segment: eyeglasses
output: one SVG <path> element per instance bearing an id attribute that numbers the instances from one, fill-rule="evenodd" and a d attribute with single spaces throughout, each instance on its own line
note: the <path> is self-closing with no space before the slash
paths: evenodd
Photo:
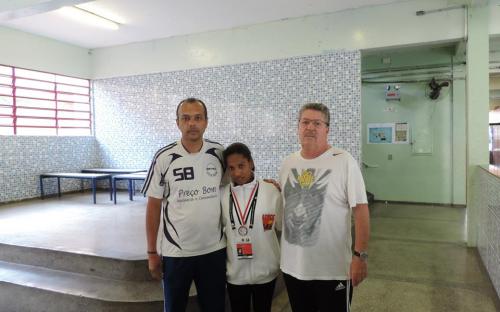
<path id="1" fill-rule="evenodd" d="M 299 121 L 299 123 L 300 127 L 305 128 L 312 124 L 314 128 L 320 128 L 323 124 L 327 127 L 330 125 L 326 122 L 321 120 L 315 120 L 303 119 Z"/>

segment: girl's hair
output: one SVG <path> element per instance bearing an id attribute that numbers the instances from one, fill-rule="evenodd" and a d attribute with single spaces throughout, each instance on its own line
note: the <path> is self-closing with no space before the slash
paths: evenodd
<path id="1" fill-rule="evenodd" d="M 223 159 L 225 167 L 227 167 L 227 158 L 231 155 L 235 154 L 239 154 L 246 158 L 248 160 L 253 162 L 253 160 L 250 149 L 244 144 L 239 142 L 237 142 L 230 145 L 224 150 L 223 155 Z M 255 170 L 255 166 L 253 166 L 252 170 L 254 171 Z"/>

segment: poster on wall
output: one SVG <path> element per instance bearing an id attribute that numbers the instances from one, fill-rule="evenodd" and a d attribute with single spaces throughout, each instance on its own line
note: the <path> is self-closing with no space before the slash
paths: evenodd
<path id="1" fill-rule="evenodd" d="M 409 144 L 409 126 L 407 122 L 398 122 L 396 123 L 371 123 L 367 124 L 368 136 L 368 144 Z"/>
<path id="2" fill-rule="evenodd" d="M 392 144 L 393 140 L 394 124 L 392 123 L 382 123 L 378 124 L 367 124 L 368 134 L 368 144 Z"/>
<path id="3" fill-rule="evenodd" d="M 394 126 L 395 132 L 395 139 L 394 143 L 399 144 L 408 144 L 409 142 L 408 127 L 408 123 L 406 122 L 401 122 L 399 123 L 395 123 L 395 128 Z"/>

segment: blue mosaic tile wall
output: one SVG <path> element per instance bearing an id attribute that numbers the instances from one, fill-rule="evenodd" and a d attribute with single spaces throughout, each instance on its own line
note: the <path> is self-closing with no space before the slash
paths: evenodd
<path id="1" fill-rule="evenodd" d="M 96 136 L 101 154 L 101 167 L 116 167 L 147 168 L 154 154 L 159 148 L 179 139 L 180 135 L 175 123 L 175 109 L 180 100 L 187 97 L 198 97 L 204 100 L 208 108 L 209 124 L 205 137 L 226 145 L 238 141 L 248 144 L 254 155 L 258 176 L 276 178 L 282 158 L 299 148 L 297 136 L 297 114 L 301 104 L 318 101 L 330 106 L 332 123 L 330 137 L 331 143 L 350 152 L 356 159 L 360 160 L 361 126 L 361 104 L 360 51 L 340 51 L 320 55 L 189 70 L 97 80 L 93 82 Z"/>
<path id="2" fill-rule="evenodd" d="M 472 202 L 474 206 L 478 208 L 478 220 L 477 224 L 480 224 L 478 232 L 478 249 L 484 264 L 487 270 L 499 297 L 500 297 L 500 177 L 495 176 L 483 169 L 478 169 L 473 178 L 472 189 Z"/>
<path id="3" fill-rule="evenodd" d="M 99 156 L 95 137 L 57 137 L 15 136 L 0 136 L 0 203 L 36 197 L 40 197 L 39 178 L 40 173 L 68 171 L 77 172 L 84 168 L 95 167 L 99 162 Z M 67 180 L 60 185 L 63 192 L 77 190 L 81 187 L 79 181 Z M 45 191 L 49 194 L 57 192 L 55 178 L 44 182 Z"/>

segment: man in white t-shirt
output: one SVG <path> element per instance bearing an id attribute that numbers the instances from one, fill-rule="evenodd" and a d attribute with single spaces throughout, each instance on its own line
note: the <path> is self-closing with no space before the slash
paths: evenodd
<path id="1" fill-rule="evenodd" d="M 329 109 L 322 103 L 309 103 L 300 108 L 298 130 L 301 150 L 288 156 L 283 162 L 279 177 L 284 201 L 283 233 L 281 245 L 281 269 L 284 275 L 291 306 L 293 312 L 312 311 L 350 311 L 350 304 L 352 296 L 352 286 L 358 286 L 367 275 L 367 268 L 369 229 L 369 213 L 364 183 L 358 164 L 348 152 L 329 145 L 327 140 L 330 118 Z M 354 249 L 352 251 L 351 226 L 351 213 L 354 213 L 355 240 Z"/>
<path id="2" fill-rule="evenodd" d="M 225 308 L 226 242 L 222 232 L 220 198 L 220 186 L 224 171 L 222 160 L 223 146 L 215 142 L 203 139 L 203 135 L 208 123 L 206 106 L 200 99 L 189 98 L 180 102 L 177 108 L 177 125 L 182 134 L 181 139 L 159 150 L 154 157 L 142 190 L 148 197 L 146 220 L 147 248 L 149 269 L 154 279 L 160 279 L 163 271 L 163 283 L 165 304 L 164 308 L 166 312 L 181 312 L 185 311 L 192 281 L 196 284 L 198 302 L 202 312 L 223 312 Z M 162 227 L 160 251 L 157 250 L 157 239 L 161 221 Z"/>

